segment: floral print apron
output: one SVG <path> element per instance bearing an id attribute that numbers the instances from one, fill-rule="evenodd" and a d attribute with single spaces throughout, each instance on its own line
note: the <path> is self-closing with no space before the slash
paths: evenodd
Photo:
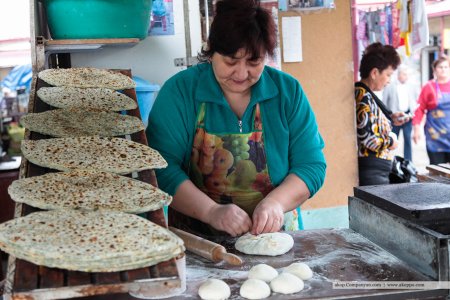
<path id="1" fill-rule="evenodd" d="M 250 217 L 258 203 L 275 188 L 272 183 L 268 171 L 264 144 L 263 123 L 261 117 L 259 104 L 256 105 L 252 115 L 253 127 L 251 133 L 228 133 L 224 134 L 205 132 L 206 103 L 202 103 L 197 116 L 197 122 L 189 168 L 189 177 L 196 186 L 216 202 L 222 204 L 233 203 L 245 210 Z M 171 210 L 169 217 L 176 227 L 189 231 L 206 235 L 216 235 L 220 233 L 198 221 L 186 216 L 182 218 L 170 218 Z M 299 229 L 298 210 L 293 211 L 285 213 L 283 230 L 291 231 Z M 239 125 L 242 132 L 242 125 L 240 120 Z"/>
<path id="2" fill-rule="evenodd" d="M 431 152 L 450 152 L 450 93 L 442 93 L 440 90 L 439 85 L 436 81 L 436 89 L 438 97 L 437 105 L 435 109 L 427 111 L 427 120 L 425 124 L 426 145 L 428 150 Z"/>

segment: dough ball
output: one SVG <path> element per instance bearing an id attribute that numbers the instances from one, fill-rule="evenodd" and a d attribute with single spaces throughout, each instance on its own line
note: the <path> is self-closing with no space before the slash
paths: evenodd
<path id="1" fill-rule="evenodd" d="M 282 271 L 290 273 L 298 277 L 303 280 L 308 280 L 312 278 L 313 277 L 313 273 L 309 266 L 307 264 L 303 263 L 293 263 L 286 268 Z"/>
<path id="2" fill-rule="evenodd" d="M 283 294 L 289 294 L 296 293 L 304 289 L 304 285 L 303 281 L 296 276 L 292 274 L 288 273 L 282 273 L 279 275 L 270 282 L 270 286 L 273 292 L 275 292 Z"/>
<path id="3" fill-rule="evenodd" d="M 243 298 L 250 299 L 261 299 L 266 298 L 270 296 L 271 292 L 269 285 L 265 282 L 261 280 L 257 279 L 247 279 L 242 285 L 240 289 L 240 294 Z"/>
<path id="4" fill-rule="evenodd" d="M 278 276 L 278 271 L 272 267 L 266 264 L 259 264 L 254 266 L 249 270 L 248 277 L 250 279 L 258 279 L 266 282 L 270 282 L 272 280 L 277 276 Z"/>
<path id="5" fill-rule="evenodd" d="M 235 244 L 235 248 L 239 251 L 246 254 L 259 255 L 263 255 L 274 256 L 281 255 L 287 252 L 293 247 L 294 243 L 292 236 L 286 233 L 276 232 L 274 233 L 266 233 L 260 234 L 256 236 L 248 233 L 238 238 Z"/>
<path id="6" fill-rule="evenodd" d="M 201 299 L 208 300 L 221 300 L 229 298 L 231 293 L 230 288 L 224 281 L 216 279 L 210 279 L 212 278 L 208 279 L 199 287 L 198 294 L 201 298 Z"/>

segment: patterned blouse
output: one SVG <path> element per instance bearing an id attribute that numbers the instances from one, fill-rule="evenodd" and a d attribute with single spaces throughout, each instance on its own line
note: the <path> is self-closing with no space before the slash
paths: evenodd
<path id="1" fill-rule="evenodd" d="M 392 129 L 389 119 L 387 118 L 378 105 L 368 87 L 363 84 L 358 82 L 355 86 L 356 115 L 358 148 L 358 157 L 366 157 L 370 156 L 388 160 L 392 160 L 393 153 L 388 149 L 392 143 L 392 139 L 389 135 Z"/>

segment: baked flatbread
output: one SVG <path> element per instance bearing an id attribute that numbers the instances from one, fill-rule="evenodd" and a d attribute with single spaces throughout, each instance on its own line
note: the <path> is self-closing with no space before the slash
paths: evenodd
<path id="1" fill-rule="evenodd" d="M 111 89 L 103 88 L 88 88 L 66 87 L 41 87 L 37 92 L 37 96 L 43 101 L 52 106 L 59 108 L 74 108 L 97 109 L 112 111 L 130 110 L 137 108 L 137 103 L 131 98 L 126 95 Z"/>
<path id="2" fill-rule="evenodd" d="M 39 72 L 38 77 L 49 84 L 55 86 L 66 86 L 86 88 L 107 88 L 115 90 L 131 89 L 136 87 L 136 83 L 128 76 L 110 70 L 86 67 L 77 67 L 79 68 L 57 69 L 47 69 Z"/>
<path id="3" fill-rule="evenodd" d="M 95 110 L 88 111 L 77 109 L 56 109 L 38 113 L 30 113 L 20 118 L 21 125 L 32 131 L 51 136 L 58 137 L 69 137 L 97 135 L 102 136 L 121 136 L 137 132 L 145 129 L 145 127 L 140 119 L 136 117 L 127 115 L 123 115 L 116 112 L 110 112 Z"/>
<path id="4" fill-rule="evenodd" d="M 135 171 L 139 171 L 156 168 L 165 168 L 167 163 L 161 155 L 155 150 L 145 145 L 121 138 L 110 138 L 104 137 L 93 136 L 89 137 L 61 138 L 34 140 L 23 140 L 21 147 L 22 154 L 31 162 L 37 165 L 58 170 L 65 171 L 76 169 L 86 169 L 104 171 L 119 174 L 128 174 Z"/>
<path id="5" fill-rule="evenodd" d="M 87 272 L 114 272 L 150 266 L 177 256 L 184 251 L 183 241 L 170 231 L 143 218 L 136 215 L 119 212 L 111 212 L 99 211 L 93 212 L 74 210 L 52 210 L 32 213 L 24 217 L 16 218 L 0 225 L 0 248 L 11 255 L 38 265 Z"/>
<path id="6" fill-rule="evenodd" d="M 104 172 L 88 170 L 75 170 L 67 172 L 48 173 L 44 175 L 15 180 L 8 188 L 8 193 L 14 201 L 25 203 L 31 206 L 47 210 L 58 209 L 106 210 L 111 211 L 118 211 L 132 213 L 141 213 L 156 210 L 170 204 L 172 197 L 164 192 L 148 183 L 115 174 Z"/>

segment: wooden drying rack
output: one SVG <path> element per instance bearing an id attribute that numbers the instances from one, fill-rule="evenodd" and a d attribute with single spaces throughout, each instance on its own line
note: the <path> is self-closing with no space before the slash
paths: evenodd
<path id="1" fill-rule="evenodd" d="M 154 266 L 122 272 L 94 273 L 80 272 L 40 266 L 10 256 L 8 262 L 4 299 L 62 299 L 111 294 L 123 294 L 121 295 L 114 295 L 114 299 L 136 299 L 128 295 L 128 292 L 141 292 L 158 295 L 165 294 L 181 287 L 181 280 L 178 273 L 175 259 L 160 263 Z M 48 85 L 34 75 L 30 95 L 29 112 L 42 112 L 53 108 L 45 103 L 36 96 L 36 91 L 40 88 Z M 31 163 L 24 159 L 20 168 L 20 178 L 42 175 L 54 171 Z M 147 213 L 146 217 L 153 222 L 162 226 L 167 227 L 164 216 L 163 209 Z M 157 186 L 156 176 L 153 170 L 146 170 L 137 173 L 137 179 Z M 16 203 L 15 217 L 24 216 L 39 209 L 24 204 Z M 148 145 L 144 130 L 130 135 L 132 141 Z M 47 136 L 26 130 L 25 139 L 36 139 L 49 138 Z M 134 89 L 128 89 L 123 92 L 136 101 L 136 93 Z M 127 111 L 129 115 L 140 117 L 139 108 Z M 118 70 L 123 74 L 131 77 L 131 70 Z M 100 297 L 90 297 L 90 299 L 106 299 Z"/>
<path id="2" fill-rule="evenodd" d="M 419 181 L 424 182 L 438 182 L 450 184 L 450 163 L 441 163 L 443 164 L 434 165 L 430 165 L 426 166 L 426 168 L 428 172 L 426 173 L 421 173 L 417 175 Z"/>

